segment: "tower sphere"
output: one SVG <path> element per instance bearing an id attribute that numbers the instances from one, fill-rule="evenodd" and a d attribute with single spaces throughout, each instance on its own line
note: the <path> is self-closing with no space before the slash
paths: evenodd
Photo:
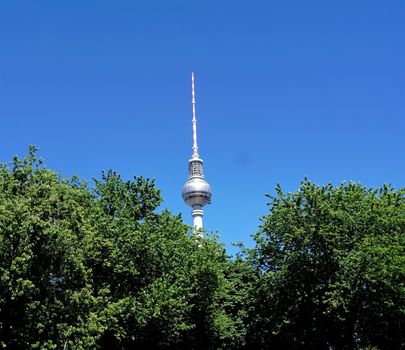
<path id="1" fill-rule="evenodd" d="M 201 207 L 207 204 L 211 203 L 211 197 L 212 195 L 210 186 L 207 181 L 200 177 L 193 177 L 186 181 L 183 187 L 182 194 L 184 200 L 189 206 L 193 207 L 197 205 L 201 206 Z"/>

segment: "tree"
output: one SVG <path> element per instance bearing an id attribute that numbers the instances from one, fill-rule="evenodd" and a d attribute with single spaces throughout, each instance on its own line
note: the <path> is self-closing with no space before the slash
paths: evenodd
<path id="1" fill-rule="evenodd" d="M 96 343 L 93 335 L 96 331 L 98 319 L 92 316 L 96 301 L 91 292 L 91 271 L 84 264 L 88 252 L 92 250 L 92 239 L 95 233 L 90 224 L 89 213 L 93 200 L 85 185 L 75 179 L 71 181 L 62 179 L 55 173 L 41 167 L 41 161 L 35 157 L 35 148 L 31 147 L 28 156 L 22 160 L 17 157 L 8 165 L 0 165 L 0 343 L 3 348 L 22 349 L 51 349 L 62 348 L 64 342 L 71 337 L 80 348 L 89 348 Z"/>
<path id="2" fill-rule="evenodd" d="M 250 253 L 250 263 L 261 276 L 251 294 L 250 313 L 247 338 L 250 346 L 258 348 L 343 349 L 353 349 L 367 347 L 375 347 L 379 349 L 402 349 L 405 345 L 404 331 L 405 279 L 405 209 L 404 190 L 395 190 L 388 185 L 376 190 L 352 183 L 341 185 L 335 188 L 331 185 L 318 186 L 305 179 L 297 193 L 283 193 L 280 187 L 276 187 L 277 197 L 270 197 L 270 213 L 263 218 L 263 224 L 255 236 L 256 246 Z"/>
<path id="3" fill-rule="evenodd" d="M 180 216 L 173 215 L 167 210 L 156 213 L 162 199 L 152 180 L 140 176 L 126 182 L 114 171 L 103 173 L 100 180 L 95 179 L 94 189 L 78 179 L 65 179 L 55 172 L 45 168 L 37 157 L 35 147 L 31 147 L 28 156 L 0 166 L 0 342 L 1 348 L 18 349 L 219 349 L 229 349 L 242 342 L 243 334 L 238 314 L 233 312 L 231 299 L 232 285 L 228 278 L 230 263 L 223 246 L 210 236 L 198 243 L 190 233 L 190 227 L 183 223 Z"/>
<path id="4" fill-rule="evenodd" d="M 97 258 L 92 269 L 94 273 L 94 284 L 99 293 L 109 296 L 105 312 L 110 315 L 108 329 L 100 339 L 101 348 L 116 349 L 143 348 L 214 349 L 230 346 L 239 341 L 241 337 L 237 323 L 237 315 L 230 314 L 223 303 L 229 299 L 230 290 L 226 277 L 229 261 L 222 246 L 215 239 L 208 237 L 201 243 L 189 234 L 190 228 L 182 222 L 180 216 L 174 216 L 167 210 L 158 215 L 152 211 L 159 206 L 161 199 L 159 193 L 150 181 L 135 177 L 134 182 L 124 182 L 117 173 L 110 172 L 100 181 L 96 181 L 96 191 L 98 202 L 94 223 L 101 237 L 102 258 Z"/>
<path id="5" fill-rule="evenodd" d="M 0 347 L 11 349 L 224 349 L 401 349 L 405 347 L 404 331 L 405 311 L 405 191 L 392 189 L 388 184 L 376 190 L 353 184 L 317 186 L 305 179 L 297 193 L 285 193 L 277 186 L 277 197 L 270 197 L 270 209 L 255 237 L 256 248 L 245 249 L 234 259 L 230 259 L 215 236 L 208 235 L 197 241 L 180 217 L 167 210 L 158 210 L 163 199 L 153 180 L 139 176 L 124 181 L 117 172 L 110 170 L 94 181 L 93 187 L 77 178 L 67 179 L 43 166 L 32 146 L 28 156 L 0 166 Z"/>

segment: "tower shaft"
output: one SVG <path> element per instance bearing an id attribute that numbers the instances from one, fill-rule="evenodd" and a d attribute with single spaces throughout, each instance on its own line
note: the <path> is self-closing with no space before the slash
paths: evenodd
<path id="1" fill-rule="evenodd" d="M 193 209 L 192 211 L 193 223 L 194 233 L 198 235 L 200 237 L 202 237 L 203 222 L 203 218 L 204 212 L 202 209 L 202 206 L 196 205 L 192 207 L 194 208 Z"/>

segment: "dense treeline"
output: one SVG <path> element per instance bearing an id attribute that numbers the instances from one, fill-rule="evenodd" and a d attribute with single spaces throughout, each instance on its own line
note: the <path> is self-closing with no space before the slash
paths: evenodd
<path id="1" fill-rule="evenodd" d="M 404 191 L 385 186 L 379 189 L 370 189 L 354 184 L 316 186 L 305 179 L 297 193 L 285 193 L 277 186 L 277 196 L 270 198 L 269 210 L 255 236 L 256 246 L 251 249 L 242 248 L 237 257 L 230 258 L 216 238 L 207 236 L 201 241 L 196 241 L 180 217 L 166 211 L 156 212 L 162 199 L 152 180 L 140 176 L 125 182 L 117 172 L 107 171 L 91 186 L 77 178 L 65 179 L 55 172 L 45 168 L 35 154 L 35 148 L 31 148 L 28 156 L 0 166 L 0 347 L 7 349 L 399 349 L 405 348 L 405 204 Z"/>

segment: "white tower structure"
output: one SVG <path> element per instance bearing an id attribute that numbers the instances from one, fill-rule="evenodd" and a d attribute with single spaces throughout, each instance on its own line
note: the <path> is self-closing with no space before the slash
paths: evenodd
<path id="1" fill-rule="evenodd" d="M 203 160 L 199 158 L 197 142 L 197 123 L 196 118 L 194 80 L 194 71 L 192 74 L 192 123 L 193 137 L 192 158 L 188 161 L 189 177 L 183 187 L 182 194 L 184 200 L 192 209 L 193 225 L 195 234 L 202 237 L 203 220 L 202 220 L 204 213 L 203 206 L 211 203 L 211 197 L 212 195 L 210 186 L 204 178 L 203 171 Z"/>

